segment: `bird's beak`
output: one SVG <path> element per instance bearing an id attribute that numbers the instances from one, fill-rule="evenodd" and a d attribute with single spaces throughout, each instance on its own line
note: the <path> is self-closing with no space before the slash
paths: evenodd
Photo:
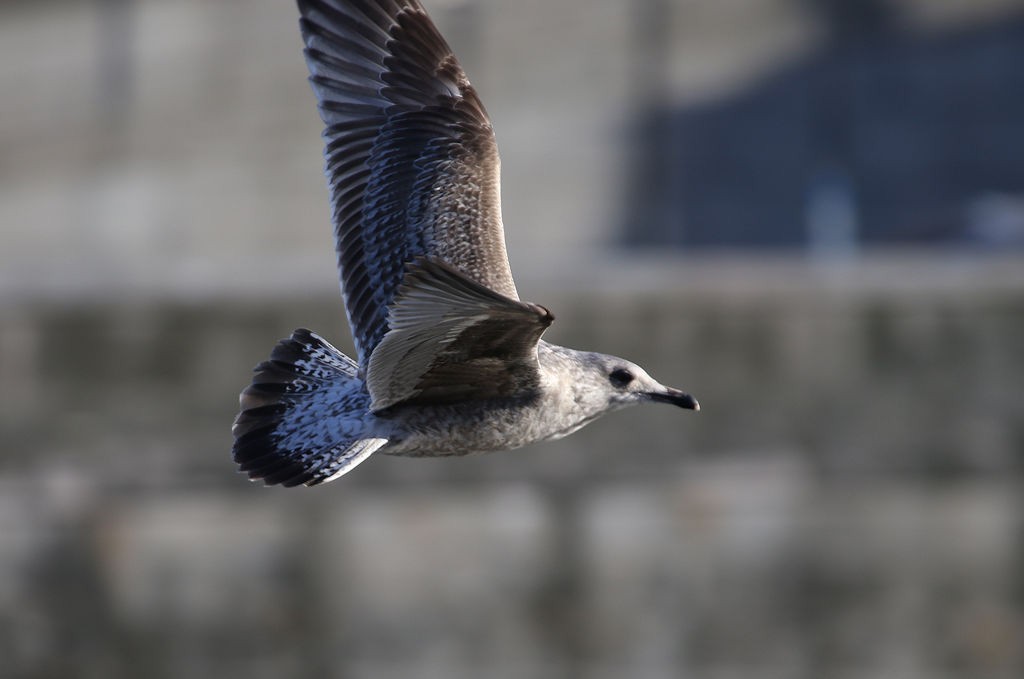
<path id="1" fill-rule="evenodd" d="M 649 392 L 649 396 L 653 401 L 675 405 L 684 408 L 699 411 L 700 407 L 698 402 L 692 395 L 676 389 L 665 387 L 662 391 Z"/>

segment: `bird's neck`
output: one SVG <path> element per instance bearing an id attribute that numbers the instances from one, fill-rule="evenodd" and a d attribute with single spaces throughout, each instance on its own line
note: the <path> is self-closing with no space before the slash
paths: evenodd
<path id="1" fill-rule="evenodd" d="M 606 393 L 599 387 L 597 373 L 590 368 L 589 352 L 584 352 L 541 341 L 538 345 L 538 358 L 543 398 L 546 402 L 546 407 L 558 408 L 560 412 L 567 413 L 585 423 L 605 412 L 609 406 Z"/>

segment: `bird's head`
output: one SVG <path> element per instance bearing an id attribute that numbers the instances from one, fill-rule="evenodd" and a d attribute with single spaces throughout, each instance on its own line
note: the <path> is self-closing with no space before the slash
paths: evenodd
<path id="1" fill-rule="evenodd" d="M 693 396 L 680 390 L 663 385 L 650 376 L 644 369 L 634 363 L 615 356 L 579 351 L 583 370 L 576 384 L 576 399 L 590 401 L 592 406 L 600 407 L 603 399 L 603 410 L 615 409 L 639 403 L 650 402 L 666 403 L 695 411 L 700 409 L 698 402 Z"/>
<path id="2" fill-rule="evenodd" d="M 601 376 L 606 380 L 609 393 L 609 399 L 612 403 L 626 405 L 650 401 L 670 404 L 695 411 L 699 410 L 699 404 L 693 396 L 680 390 L 662 385 L 638 365 L 614 356 L 603 356 L 601 363 Z"/>

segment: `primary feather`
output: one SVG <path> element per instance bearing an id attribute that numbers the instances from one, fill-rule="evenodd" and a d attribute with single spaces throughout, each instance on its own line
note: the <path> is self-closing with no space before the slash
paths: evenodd
<path id="1" fill-rule="evenodd" d="M 388 329 L 386 314 L 405 275 L 405 264 L 420 256 L 447 262 L 473 280 L 508 297 L 518 299 L 507 260 L 500 212 L 499 159 L 491 125 L 481 102 L 451 50 L 416 0 L 384 2 L 300 0 L 301 25 L 310 77 L 324 124 L 325 154 L 341 284 L 361 366 L 366 369 L 371 354 Z"/>

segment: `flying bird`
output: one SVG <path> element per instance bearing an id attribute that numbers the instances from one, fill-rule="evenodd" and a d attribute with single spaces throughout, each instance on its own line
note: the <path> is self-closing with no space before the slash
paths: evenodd
<path id="1" fill-rule="evenodd" d="M 415 456 L 444 456 L 511 449 L 568 435 L 607 412 L 638 403 L 660 402 L 698 411 L 698 402 L 685 392 L 662 385 L 636 364 L 618 357 L 557 346 L 540 339 L 555 318 L 546 307 L 520 300 L 508 264 L 500 208 L 498 151 L 488 114 L 451 50 L 418 0 L 298 0 L 305 58 L 324 127 L 325 161 L 342 293 L 358 359 L 352 360 L 312 331 L 300 329 L 278 344 L 239 397 L 241 409 L 233 425 L 233 459 L 251 479 L 284 486 L 315 485 L 337 479 L 375 453 Z"/>

